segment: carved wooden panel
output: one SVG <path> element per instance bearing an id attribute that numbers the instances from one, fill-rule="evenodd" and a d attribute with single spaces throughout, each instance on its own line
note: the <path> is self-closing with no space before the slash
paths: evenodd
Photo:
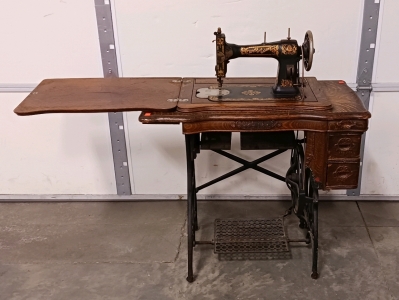
<path id="1" fill-rule="evenodd" d="M 330 134 L 329 138 L 328 159 L 345 158 L 359 158 L 360 154 L 361 134 L 354 135 L 350 134 Z"/>
<path id="2" fill-rule="evenodd" d="M 357 187 L 359 172 L 359 162 L 355 162 L 351 163 L 347 162 L 348 163 L 328 163 L 327 170 L 327 174 L 326 189 L 351 189 Z"/>
<path id="3" fill-rule="evenodd" d="M 319 185 L 320 188 L 324 188 L 326 180 L 326 172 L 327 156 L 328 134 L 321 132 L 310 132 L 306 132 L 305 162 L 306 166 L 310 167 L 314 174 L 315 180 Z"/>
<path id="4" fill-rule="evenodd" d="M 339 121 L 330 121 L 328 126 L 329 130 L 336 131 L 354 131 L 358 130 L 363 132 L 363 131 L 367 130 L 368 126 L 368 121 L 366 120 L 341 120 Z"/>
<path id="5" fill-rule="evenodd" d="M 302 120 L 236 120 L 234 121 L 207 121 L 197 122 L 183 123 L 183 133 L 187 134 L 214 131 L 250 132 L 280 131 L 295 130 L 314 130 L 321 131 L 326 129 L 326 122 Z"/>

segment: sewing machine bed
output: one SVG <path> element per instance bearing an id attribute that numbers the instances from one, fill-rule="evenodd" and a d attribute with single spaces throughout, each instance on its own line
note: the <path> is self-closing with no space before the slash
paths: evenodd
<path id="1" fill-rule="evenodd" d="M 249 111 L 265 110 L 272 111 L 280 110 L 289 111 L 317 111 L 330 110 L 332 107 L 330 102 L 321 89 L 318 80 L 313 77 L 306 78 L 306 85 L 303 99 L 300 94 L 293 98 L 278 98 L 273 95 L 272 88 L 275 82 L 275 78 L 226 78 L 221 91 L 229 93 L 220 97 L 214 96 L 218 91 L 216 78 L 208 78 L 183 79 L 182 87 L 180 97 L 177 108 L 178 111 L 185 112 L 221 110 L 226 111 L 246 110 Z M 212 95 L 207 97 L 206 92 L 211 92 L 214 91 Z"/>

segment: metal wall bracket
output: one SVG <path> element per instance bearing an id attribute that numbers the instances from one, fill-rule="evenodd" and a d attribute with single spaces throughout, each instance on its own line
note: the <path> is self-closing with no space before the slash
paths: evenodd
<path id="1" fill-rule="evenodd" d="M 369 91 L 369 92 L 373 91 L 373 89 L 372 85 L 368 86 L 357 86 L 356 89 L 358 91 L 363 91 L 361 90 Z"/>
<path id="2" fill-rule="evenodd" d="M 123 116 L 122 112 L 113 112 L 108 114 L 111 140 L 114 164 L 115 176 L 118 195 L 132 195 L 129 172 L 127 151 L 125 134 Z M 113 77 L 118 77 L 118 69 L 113 26 L 112 17 L 111 5 L 109 0 L 95 0 L 95 8 L 97 20 L 99 38 L 104 77 L 106 78 Z"/>
<path id="3" fill-rule="evenodd" d="M 366 108 L 368 109 L 372 90 L 372 78 L 375 54 L 377 36 L 380 2 L 379 0 L 365 0 L 364 6 L 362 32 L 358 65 L 357 78 L 357 90 L 356 92 L 358 96 L 362 101 Z M 360 155 L 360 161 L 359 180 L 357 189 L 347 190 L 347 196 L 360 196 L 364 153 L 365 141 L 366 133 L 364 133 L 362 137 Z"/>

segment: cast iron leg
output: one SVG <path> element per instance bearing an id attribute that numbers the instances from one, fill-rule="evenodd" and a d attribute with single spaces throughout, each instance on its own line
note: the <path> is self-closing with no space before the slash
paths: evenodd
<path id="1" fill-rule="evenodd" d="M 313 224 L 312 233 L 313 237 L 312 242 L 312 252 L 313 256 L 312 267 L 312 272 L 311 276 L 313 279 L 317 279 L 319 275 L 318 272 L 318 203 L 314 202 L 312 206 L 313 206 Z"/>
<path id="2" fill-rule="evenodd" d="M 198 224 L 197 211 L 197 197 L 196 186 L 195 169 L 195 165 L 193 161 L 193 164 L 193 199 L 194 204 L 193 211 L 194 225 L 194 229 L 196 232 L 199 228 Z"/>
<path id="3" fill-rule="evenodd" d="M 308 230 L 308 234 L 311 238 L 312 252 L 312 269 L 311 278 L 316 279 L 319 277 L 318 270 L 318 187 L 315 182 L 311 169 L 307 168 L 306 170 L 305 191 L 307 197 L 306 212 L 306 217 Z"/>
<path id="4" fill-rule="evenodd" d="M 194 224 L 195 222 L 194 228 L 196 232 L 199 228 L 197 214 L 197 194 L 196 185 L 195 168 L 195 164 L 193 164 L 193 176 L 194 184 L 193 188 L 194 192 Z M 195 134 L 195 138 L 194 136 L 193 139 L 195 143 L 195 153 L 199 153 L 200 151 L 200 134 L 198 133 L 199 134 Z M 194 160 L 195 162 L 196 155 L 194 156 Z"/>
<path id="5" fill-rule="evenodd" d="M 194 205 L 195 201 L 194 200 L 195 190 L 193 190 L 194 184 L 194 166 L 193 135 L 185 135 L 186 146 L 187 168 L 187 233 L 188 249 L 187 247 L 188 255 L 188 275 L 186 279 L 190 283 L 194 281 L 193 272 L 193 249 L 195 241 L 194 232 L 194 217 L 193 219 Z"/>

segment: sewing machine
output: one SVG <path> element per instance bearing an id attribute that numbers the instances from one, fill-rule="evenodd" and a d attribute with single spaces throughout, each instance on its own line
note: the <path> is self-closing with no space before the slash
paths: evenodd
<path id="1" fill-rule="evenodd" d="M 312 65 L 314 51 L 313 35 L 310 30 L 306 32 L 303 44 L 299 46 L 296 40 L 291 39 L 290 34 L 290 29 L 288 29 L 288 37 L 280 41 L 268 43 L 266 41 L 266 32 L 264 35 L 264 42 L 260 44 L 248 45 L 239 45 L 227 43 L 225 35 L 220 28 L 214 33 L 216 37 L 216 64 L 215 68 L 218 85 L 220 92 L 218 96 L 218 101 L 224 101 L 223 96 L 227 95 L 223 91 L 223 80 L 226 76 L 228 63 L 233 59 L 241 57 L 270 57 L 278 60 L 278 70 L 275 84 L 272 88 L 272 93 L 275 98 L 288 98 L 298 96 L 300 92 L 299 88 L 305 85 L 304 76 L 300 81 L 299 70 L 299 63 L 302 58 L 302 70 L 310 71 Z"/>
<path id="2" fill-rule="evenodd" d="M 296 40 L 291 39 L 289 28 L 287 38 L 276 42 L 266 43 L 266 32 L 263 44 L 239 45 L 227 43 L 225 35 L 219 27 L 214 33 L 216 45 L 216 64 L 215 68 L 217 84 L 207 79 L 195 79 L 189 82 L 183 80 L 182 91 L 178 100 L 178 110 L 184 112 L 220 110 L 222 104 L 229 104 L 223 106 L 223 111 L 240 109 L 251 110 L 289 110 L 302 111 L 327 110 L 331 109 L 331 102 L 320 94 L 318 81 L 314 78 L 305 78 L 303 72 L 311 69 L 315 52 L 312 32 L 308 30 L 305 35 L 304 41 L 300 47 Z M 269 57 L 278 60 L 278 71 L 275 79 L 267 78 L 252 78 L 251 80 L 235 78 L 226 78 L 228 64 L 230 60 L 243 57 Z"/>

